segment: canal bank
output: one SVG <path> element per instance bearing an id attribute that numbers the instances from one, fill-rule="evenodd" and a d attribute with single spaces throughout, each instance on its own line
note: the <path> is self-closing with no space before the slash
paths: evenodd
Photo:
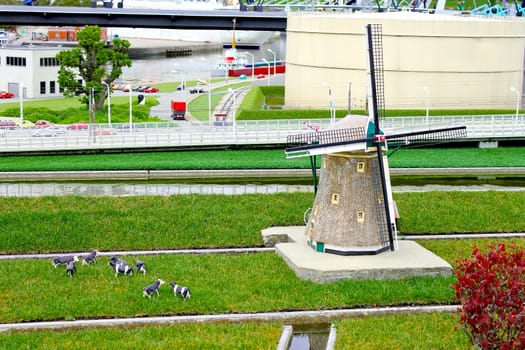
<path id="1" fill-rule="evenodd" d="M 142 181 L 159 180 L 212 179 L 289 178 L 311 178 L 313 172 L 309 169 L 224 169 L 220 170 L 139 170 L 75 171 L 48 171 L 0 172 L 0 182 L 58 181 L 125 181 L 129 180 Z M 479 168 L 390 168 L 391 177 L 401 176 L 440 177 L 467 177 L 492 178 L 500 176 L 525 176 L 525 167 L 481 167 Z"/>

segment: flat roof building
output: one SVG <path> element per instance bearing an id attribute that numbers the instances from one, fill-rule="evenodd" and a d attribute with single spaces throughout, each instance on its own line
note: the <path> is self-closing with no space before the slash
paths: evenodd
<path id="1" fill-rule="evenodd" d="M 23 88 L 23 97 L 32 99 L 35 98 L 42 98 L 57 97 L 62 95 L 62 91 L 58 84 L 57 77 L 60 64 L 55 58 L 56 54 L 64 48 L 58 47 L 34 46 L 31 45 L 27 46 L 2 46 L 0 49 L 0 82 L 0 90 L 12 92 L 18 98 L 21 85 Z"/>

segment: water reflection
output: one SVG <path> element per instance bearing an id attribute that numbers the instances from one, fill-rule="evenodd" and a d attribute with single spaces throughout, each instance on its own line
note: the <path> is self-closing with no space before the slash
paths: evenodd
<path id="1" fill-rule="evenodd" d="M 229 195 L 252 194 L 267 194 L 285 192 L 313 192 L 312 186 L 308 185 L 264 184 L 248 184 L 240 185 L 230 184 L 226 185 L 220 184 L 196 184 L 174 183 L 169 184 L 147 183 L 141 183 L 137 184 L 129 183 L 112 183 L 108 184 L 92 183 L 2 183 L 0 186 L 0 196 L 7 197 L 29 197 L 74 195 L 83 196 L 164 196 L 186 194 L 212 194 Z"/>
<path id="2" fill-rule="evenodd" d="M 271 183 L 276 179 L 261 179 L 248 183 L 239 179 L 217 179 L 215 183 L 210 179 L 208 183 L 180 182 L 130 182 L 132 181 L 103 183 L 95 182 L 76 183 L 70 182 L 48 182 L 38 183 L 34 182 L 20 183 L 0 183 L 0 197 L 29 197 L 74 195 L 83 196 L 165 196 L 185 194 L 206 194 L 229 195 L 256 194 L 270 194 L 284 192 L 313 192 L 313 186 L 303 179 L 281 179 L 280 183 Z M 525 186 L 522 182 L 516 183 L 511 183 L 506 186 L 502 184 L 498 185 L 480 183 L 480 182 L 456 184 L 425 183 L 421 182 L 414 184 L 407 182 L 403 184 L 393 185 L 391 190 L 395 193 L 400 192 L 460 191 L 474 192 L 479 191 L 504 191 L 508 192 L 525 191 Z"/>

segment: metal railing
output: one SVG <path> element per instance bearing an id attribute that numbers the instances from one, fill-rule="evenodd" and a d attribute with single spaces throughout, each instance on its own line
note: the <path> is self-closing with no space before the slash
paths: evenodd
<path id="1" fill-rule="evenodd" d="M 17 128 L 7 129 L 0 129 L 0 150 L 6 152 L 45 150 L 69 150 L 159 147 L 247 144 L 261 145 L 266 144 L 286 144 L 289 135 L 325 129 L 330 126 L 330 119 L 297 120 L 269 120 L 237 121 L 235 125 L 223 126 L 212 126 L 197 124 L 168 122 L 150 123 L 122 124 L 113 124 L 109 128 L 107 124 L 90 124 L 87 130 L 69 130 L 64 126 L 47 133 L 34 129 Z M 469 139 L 477 140 L 488 139 L 510 139 L 525 138 L 525 115 L 482 115 L 479 116 L 405 117 L 384 118 L 381 127 L 386 133 L 418 131 L 446 127 L 465 125 Z"/>

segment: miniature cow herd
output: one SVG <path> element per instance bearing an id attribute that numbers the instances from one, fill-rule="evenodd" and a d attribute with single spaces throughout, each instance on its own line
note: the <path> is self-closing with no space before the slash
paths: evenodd
<path id="1" fill-rule="evenodd" d="M 98 252 L 95 250 L 88 254 L 80 257 L 71 255 L 72 256 L 57 256 L 52 259 L 52 266 L 56 268 L 59 265 L 66 265 L 66 273 L 68 277 L 73 277 L 76 270 L 76 266 L 75 263 L 82 259 L 82 265 L 88 265 L 97 262 L 97 256 Z M 116 278 L 120 274 L 127 276 L 132 276 L 134 269 L 125 261 L 116 256 L 112 256 L 107 264 L 113 269 Z M 150 298 L 154 294 L 159 295 L 159 289 L 165 282 L 158 278 L 155 282 L 143 288 L 142 296 Z M 188 287 L 181 286 L 173 282 L 168 283 L 172 289 L 175 296 L 180 296 L 184 299 L 188 299 L 191 297 L 190 290 Z M 144 275 L 146 274 L 146 266 L 144 262 L 136 259 L 135 264 L 136 270 Z"/>

